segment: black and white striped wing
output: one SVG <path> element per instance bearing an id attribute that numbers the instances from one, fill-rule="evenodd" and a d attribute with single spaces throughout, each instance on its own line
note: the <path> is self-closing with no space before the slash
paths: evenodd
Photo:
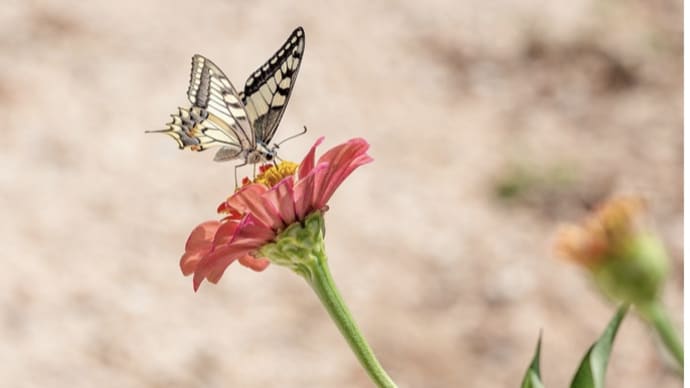
<path id="1" fill-rule="evenodd" d="M 213 123 L 222 127 L 228 131 L 227 135 L 235 140 L 237 146 L 243 149 L 253 149 L 255 145 L 255 138 L 243 102 L 232 84 L 222 71 L 211 61 L 198 54 L 192 58 L 192 68 L 190 78 L 190 83 L 187 94 L 189 100 L 193 106 L 206 110 L 211 118 Z"/>
<path id="2" fill-rule="evenodd" d="M 300 67 L 305 46 L 305 36 L 302 27 L 297 27 L 278 51 L 263 65 L 247 78 L 243 93 L 240 96 L 244 105 L 254 131 L 256 141 L 267 146 L 275 134 L 286 107 Z"/>

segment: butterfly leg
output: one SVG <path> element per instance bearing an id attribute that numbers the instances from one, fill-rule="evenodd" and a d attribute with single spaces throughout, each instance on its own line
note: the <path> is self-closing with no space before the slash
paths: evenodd
<path id="1" fill-rule="evenodd" d="M 237 190 L 239 186 L 238 185 L 238 177 L 237 172 L 238 168 L 242 167 L 246 165 L 247 165 L 247 161 L 245 160 L 244 164 L 236 165 L 234 170 L 235 184 L 235 190 Z"/>

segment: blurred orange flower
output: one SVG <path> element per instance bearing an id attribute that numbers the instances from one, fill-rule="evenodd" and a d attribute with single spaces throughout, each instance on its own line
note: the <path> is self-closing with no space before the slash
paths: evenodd
<path id="1" fill-rule="evenodd" d="M 228 215 L 220 221 L 207 221 L 196 227 L 189 236 L 180 264 L 184 275 L 194 274 L 194 287 L 196 291 L 204 279 L 214 283 L 218 282 L 229 265 L 236 260 L 253 270 L 262 271 L 269 265 L 270 259 L 255 256 L 263 246 L 274 241 L 278 234 L 292 224 L 303 221 L 309 215 L 317 211 L 327 211 L 327 202 L 343 181 L 357 168 L 373 160 L 367 153 L 369 145 L 364 139 L 356 138 L 332 148 L 315 161 L 316 148 L 324 139 L 319 138 L 297 168 L 293 162 L 282 162 L 278 165 L 262 169 L 260 175 L 252 182 L 247 182 L 218 207 L 218 212 Z"/>
<path id="2" fill-rule="evenodd" d="M 614 198 L 604 203 L 580 225 L 566 225 L 561 227 L 557 233 L 556 240 L 556 252 L 563 257 L 588 267 L 599 264 L 605 257 L 628 237 L 640 229 L 642 217 L 646 208 L 645 202 L 639 197 L 626 196 Z"/>

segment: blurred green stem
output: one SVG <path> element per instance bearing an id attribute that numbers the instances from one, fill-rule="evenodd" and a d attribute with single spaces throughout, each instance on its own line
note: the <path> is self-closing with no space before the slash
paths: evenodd
<path id="1" fill-rule="evenodd" d="M 666 348 L 677 362 L 682 375 L 684 358 L 683 344 L 679 337 L 677 332 L 672 325 L 671 320 L 666 310 L 658 300 L 644 306 L 638 306 L 641 315 L 649 321 L 657 332 Z"/>

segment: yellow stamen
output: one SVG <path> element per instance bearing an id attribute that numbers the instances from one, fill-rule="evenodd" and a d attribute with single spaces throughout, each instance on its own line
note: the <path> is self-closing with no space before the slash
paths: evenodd
<path id="1" fill-rule="evenodd" d="M 272 165 L 267 169 L 263 171 L 254 179 L 254 183 L 259 183 L 267 186 L 272 187 L 278 183 L 283 179 L 294 174 L 298 168 L 298 164 L 290 161 L 283 161 L 276 165 Z"/>

